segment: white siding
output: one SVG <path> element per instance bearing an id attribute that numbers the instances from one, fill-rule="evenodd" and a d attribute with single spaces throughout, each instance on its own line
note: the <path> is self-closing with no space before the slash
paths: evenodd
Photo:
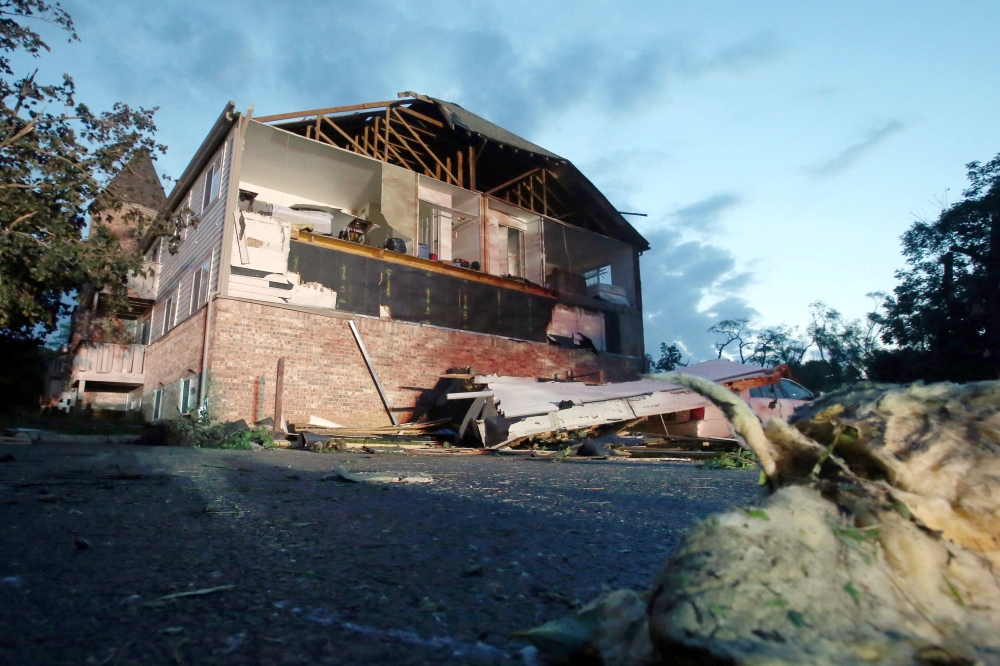
<path id="1" fill-rule="evenodd" d="M 189 194 L 179 208 L 185 207 L 190 199 L 190 207 L 200 219 L 197 229 L 188 229 L 177 253 L 172 255 L 167 251 L 162 252 L 158 296 L 154 308 L 151 341 L 162 336 L 165 300 L 169 295 L 178 291 L 176 324 L 191 316 L 192 289 L 195 272 L 207 261 L 211 261 L 210 293 L 217 291 L 223 236 L 225 211 L 228 198 L 234 141 L 238 128 L 237 124 L 227 139 L 208 165 L 210 166 L 219 155 L 223 156 L 219 195 L 206 210 L 201 211 L 205 184 L 205 172 L 200 173 L 192 186 Z"/>

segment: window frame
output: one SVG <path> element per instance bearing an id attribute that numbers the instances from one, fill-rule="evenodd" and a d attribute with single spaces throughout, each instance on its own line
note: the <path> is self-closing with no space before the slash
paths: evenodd
<path id="1" fill-rule="evenodd" d="M 164 317 L 161 335 L 165 335 L 175 326 L 173 321 L 176 317 L 176 306 L 175 293 L 171 293 L 165 300 L 164 309 Z"/>
<path id="2" fill-rule="evenodd" d="M 525 231 L 516 227 L 505 225 L 499 225 L 501 229 L 505 229 L 504 246 L 505 250 L 504 255 L 506 258 L 506 275 L 516 277 L 523 277 L 525 260 Z M 510 240 L 512 231 L 518 236 L 517 273 L 511 273 L 510 268 L 511 257 L 510 246 Z"/>
<path id="3" fill-rule="evenodd" d="M 206 169 L 204 177 L 204 186 L 202 196 L 202 204 L 201 209 L 202 213 L 206 210 L 220 197 L 222 164 L 223 153 L 221 151 Z"/>
<path id="4" fill-rule="evenodd" d="M 162 418 L 162 408 L 163 404 L 162 400 L 163 392 L 162 386 L 154 391 L 153 412 L 153 421 Z"/>

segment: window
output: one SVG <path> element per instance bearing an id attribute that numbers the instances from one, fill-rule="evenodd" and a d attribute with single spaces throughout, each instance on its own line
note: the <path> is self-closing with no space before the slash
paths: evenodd
<path id="1" fill-rule="evenodd" d="M 179 403 L 180 413 L 187 414 L 194 410 L 197 402 L 197 383 L 193 376 L 182 381 L 181 386 L 180 399 Z"/>
<path id="2" fill-rule="evenodd" d="M 157 388 L 154 393 L 153 416 L 154 420 L 161 418 L 162 414 L 162 396 L 163 392 L 162 388 Z"/>
<path id="3" fill-rule="evenodd" d="M 211 271 L 211 260 L 204 263 L 195 273 L 192 288 L 192 304 L 191 311 L 194 312 L 207 302 Z"/>
<path id="4" fill-rule="evenodd" d="M 205 173 L 202 207 L 202 213 L 218 198 L 221 181 L 221 155 L 219 155 L 208 168 Z"/>
<path id="5" fill-rule="evenodd" d="M 584 277 L 586 281 L 586 286 L 589 287 L 598 284 L 612 284 L 611 273 L 611 266 L 609 265 L 603 267 L 585 272 Z"/>
<path id="6" fill-rule="evenodd" d="M 507 242 L 507 275 L 518 277 L 522 277 L 523 251 L 523 231 L 511 227 L 500 227 L 506 228 Z"/>
<path id="7" fill-rule="evenodd" d="M 420 201 L 419 231 L 418 229 L 418 243 L 426 247 L 428 254 L 439 255 L 440 225 L 440 211 Z"/>
<path id="8" fill-rule="evenodd" d="M 781 385 L 788 398 L 798 400 L 811 400 L 815 397 L 809 390 L 793 381 L 786 379 L 781 379 Z"/>
<path id="9" fill-rule="evenodd" d="M 170 330 L 171 330 L 174 324 L 175 312 L 175 303 L 173 294 L 166 299 L 162 333 L 164 335 Z"/>
<path id="10" fill-rule="evenodd" d="M 158 239 L 154 241 L 152 246 L 148 252 L 145 260 L 154 263 L 158 263 L 160 260 L 160 256 L 162 239 Z"/>
<path id="11" fill-rule="evenodd" d="M 143 319 L 138 323 L 135 340 L 136 344 L 145 345 L 149 344 L 151 324 L 149 317 Z"/>

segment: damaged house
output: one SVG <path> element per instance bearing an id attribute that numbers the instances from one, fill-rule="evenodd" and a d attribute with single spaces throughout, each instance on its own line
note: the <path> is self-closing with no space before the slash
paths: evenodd
<path id="1" fill-rule="evenodd" d="M 398 99 L 254 118 L 236 111 L 231 102 L 221 114 L 162 207 L 173 214 L 189 210 L 200 222 L 186 232 L 175 255 L 158 239 L 146 239 L 145 253 L 153 274 L 129 312 L 135 337 L 129 343 L 82 340 L 72 352 L 74 370 L 66 388 L 76 405 L 92 399 L 90 386 L 118 392 L 147 419 L 169 418 L 206 404 L 215 419 L 255 421 L 275 414 L 276 385 L 286 420 L 301 423 L 316 414 L 354 428 L 408 421 L 441 376 L 456 367 L 473 367 L 475 373 L 530 378 L 576 377 L 620 381 L 634 380 L 645 369 L 639 255 L 649 244 L 572 163 L 497 126 L 455 104 L 411 93 L 401 93 Z M 79 308 L 99 307 L 99 298 Z"/>

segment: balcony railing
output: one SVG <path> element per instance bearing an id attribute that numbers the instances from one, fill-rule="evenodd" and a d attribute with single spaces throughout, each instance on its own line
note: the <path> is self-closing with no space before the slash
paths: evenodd
<path id="1" fill-rule="evenodd" d="M 129 293 L 129 297 L 146 300 L 155 300 L 156 296 L 161 263 L 157 262 L 148 262 L 143 262 L 143 268 L 146 275 L 139 275 L 130 277 L 128 285 Z"/>
<path id="2" fill-rule="evenodd" d="M 136 344 L 91 343 L 85 341 L 79 348 L 73 362 L 73 379 L 77 380 L 140 385 L 144 380 L 145 346 Z"/>

